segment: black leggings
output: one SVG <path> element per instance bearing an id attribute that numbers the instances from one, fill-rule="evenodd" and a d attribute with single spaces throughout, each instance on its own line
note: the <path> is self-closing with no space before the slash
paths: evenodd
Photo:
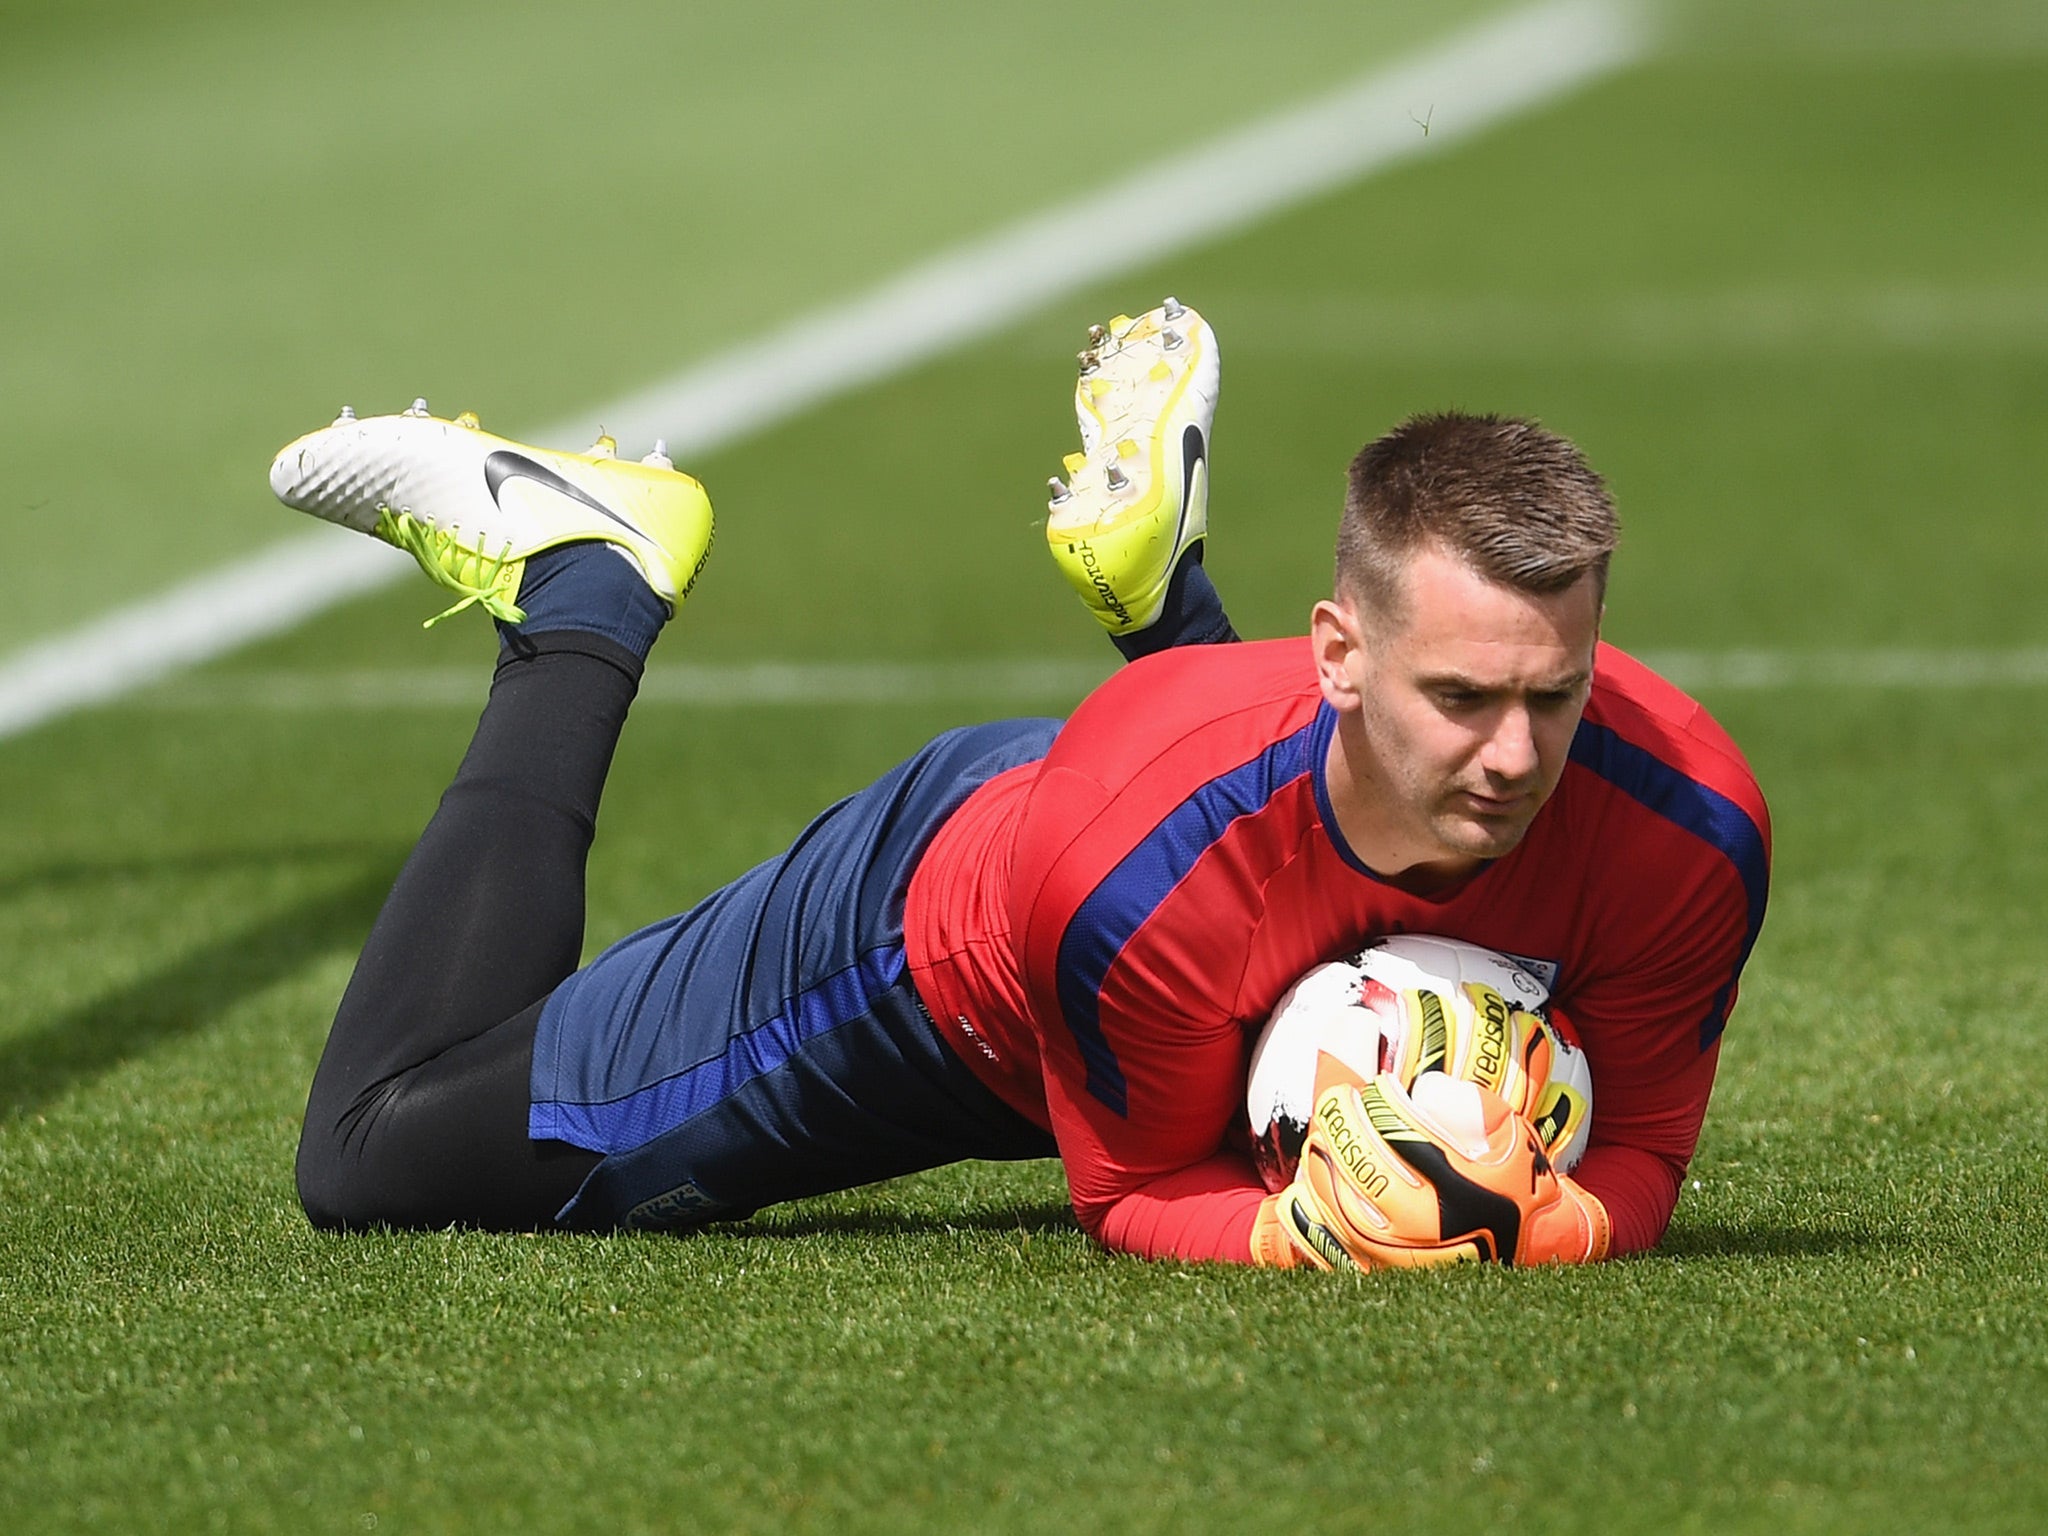
<path id="1" fill-rule="evenodd" d="M 297 1160 L 298 1193 L 310 1218 L 320 1227 L 469 1225 L 520 1231 L 550 1225 L 600 1155 L 526 1134 L 532 1044 L 542 1001 L 579 963 L 583 936 L 585 869 L 604 781 L 642 669 L 632 652 L 602 637 L 560 631 L 517 640 L 501 659 L 472 744 L 374 925 L 340 1006 L 314 1081 Z"/>
<path id="2" fill-rule="evenodd" d="M 311 1221 L 322 1228 L 467 1226 L 516 1231 L 550 1227 L 601 1155 L 567 1144 L 528 1137 L 532 1050 L 541 1005 L 579 963 L 584 929 L 585 870 L 606 775 L 643 667 L 630 651 L 602 637 L 566 631 L 511 637 L 470 748 L 374 924 L 340 1006 L 313 1082 L 297 1159 L 298 1194 Z M 1216 643 L 1237 638 L 1206 575 L 1190 560 L 1176 574 L 1162 620 L 1118 645 L 1131 657 L 1179 643 Z"/>

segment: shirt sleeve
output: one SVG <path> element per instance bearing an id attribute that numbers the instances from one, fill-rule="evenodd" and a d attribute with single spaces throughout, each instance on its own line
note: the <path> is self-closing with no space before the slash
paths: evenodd
<path id="1" fill-rule="evenodd" d="M 1600 721 L 1590 713 L 1569 772 L 1589 771 L 1605 784 L 1603 821 L 1573 830 L 1588 852 L 1572 886 L 1579 952 L 1564 969 L 1570 981 L 1558 1002 L 1579 1034 L 1592 1072 L 1594 1111 L 1588 1150 L 1575 1175 L 1607 1207 L 1616 1255 L 1652 1248 L 1665 1234 L 1698 1141 L 1717 1069 L 1720 1036 L 1735 1003 L 1740 976 L 1764 921 L 1772 857 L 1769 808 L 1737 747 L 1703 709 L 1627 657 L 1602 647 L 1602 664 L 1610 683 Z"/>
<path id="2" fill-rule="evenodd" d="M 1249 1158 L 1224 1146 L 1242 1100 L 1248 1050 L 1243 1026 L 1227 1012 L 1242 959 L 1195 942 L 1147 936 L 1090 965 L 1068 940 L 1078 913 L 1116 860 L 1093 856 L 1091 838 L 1115 851 L 1134 841 L 1104 822 L 1110 797 L 1087 775 L 1051 766 L 1033 791 L 1061 807 L 1059 838 L 1020 850 L 1013 923 L 1022 940 L 1023 979 L 1040 1032 L 1047 1109 L 1081 1227 L 1112 1250 L 1154 1258 L 1249 1261 L 1250 1226 L 1265 1192 Z"/>
<path id="3" fill-rule="evenodd" d="M 1718 1043 L 1653 1091 L 1611 1095 L 1623 1099 L 1609 1127 L 1596 1114 L 1596 1134 L 1574 1176 L 1608 1211 L 1612 1229 L 1610 1253 L 1614 1256 L 1651 1249 L 1661 1240 L 1674 1210 L 1704 1115 L 1718 1060 Z"/>
<path id="4" fill-rule="evenodd" d="M 1670 1221 L 1700 1134 L 1717 1069 L 1720 1034 L 1735 1000 L 1738 979 L 1762 915 L 1746 884 L 1725 860 L 1701 857 L 1683 868 L 1667 862 L 1663 910 L 1652 917 L 1632 958 L 1559 1001 L 1586 1050 L 1593 1083 L 1593 1117 L 1587 1152 L 1574 1176 L 1605 1205 L 1612 1224 L 1611 1252 L 1617 1255 L 1648 1249 L 1660 1241 Z M 1587 920 L 1620 926 L 1620 919 L 1595 912 Z"/>
<path id="5" fill-rule="evenodd" d="M 1224 1147 L 1240 1101 L 1245 1062 L 1242 1032 L 1232 1021 L 1204 1028 L 1181 1016 L 1125 1017 L 1106 1007 L 1103 1023 L 1124 1067 L 1122 1108 L 1110 1105 L 1091 1087 L 1086 1064 L 1068 1042 L 1053 1040 L 1045 1058 L 1048 1108 L 1081 1227 L 1110 1249 L 1150 1258 L 1250 1261 L 1250 1228 L 1265 1190 L 1247 1156 Z"/>

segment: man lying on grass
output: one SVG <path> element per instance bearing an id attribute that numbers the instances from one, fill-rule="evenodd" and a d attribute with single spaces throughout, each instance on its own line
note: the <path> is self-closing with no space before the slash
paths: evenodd
<path id="1" fill-rule="evenodd" d="M 712 543 L 710 503 L 664 456 L 547 453 L 426 414 L 341 420 L 286 447 L 271 470 L 283 501 L 410 550 L 432 579 L 495 616 L 501 655 L 474 741 L 369 935 L 314 1080 L 298 1162 L 300 1198 L 321 1227 L 683 1228 L 960 1159 L 1062 1158 L 1079 1222 L 1108 1248 L 1147 1256 L 1290 1265 L 1585 1261 L 1653 1246 L 1665 1229 L 1698 1135 L 1739 975 L 1765 913 L 1769 834 L 1764 802 L 1739 752 L 1699 705 L 1597 637 L 1616 522 L 1605 487 L 1572 445 L 1529 422 L 1452 414 L 1413 419 L 1364 449 L 1352 464 L 1332 596 L 1313 605 L 1307 638 L 1237 644 L 1200 564 L 1218 364 L 1213 332 L 1171 300 L 1092 333 L 1075 396 L 1083 443 L 1054 489 L 1048 532 L 1056 559 L 1131 661 L 1062 722 L 1020 719 L 953 730 L 815 820 L 785 853 L 579 967 L 586 864 L 607 769 L 651 645 L 694 583 Z M 1589 1147 L 1573 1178 L 1555 1172 L 1525 1108 L 1485 1091 L 1478 1134 L 1451 1135 L 1390 1076 L 1328 1075 L 1293 1184 L 1269 1195 L 1238 1139 L 1249 1038 L 1297 976 L 1377 935 L 1448 934 L 1512 954 L 1551 978 L 1599 1087 Z"/>

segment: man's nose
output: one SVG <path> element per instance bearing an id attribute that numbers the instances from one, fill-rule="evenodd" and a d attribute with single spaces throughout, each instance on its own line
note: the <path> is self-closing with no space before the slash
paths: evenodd
<path id="1" fill-rule="evenodd" d="M 1491 776 L 1501 780 L 1519 782 L 1534 777 L 1540 761 L 1528 709 L 1519 705 L 1511 705 L 1503 710 L 1481 757 L 1482 765 Z"/>

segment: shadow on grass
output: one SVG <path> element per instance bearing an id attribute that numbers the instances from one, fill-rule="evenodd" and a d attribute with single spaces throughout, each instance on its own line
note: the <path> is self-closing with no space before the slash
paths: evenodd
<path id="1" fill-rule="evenodd" d="M 171 876 L 222 873 L 268 866 L 376 862 L 381 868 L 391 860 L 391 844 L 358 840 L 296 842 L 289 846 L 197 849 L 138 858 L 98 860 L 82 859 L 61 860 L 0 874 L 0 902 L 19 896 L 92 887 L 134 880 L 156 880 Z"/>
<path id="2" fill-rule="evenodd" d="M 719 1224 L 705 1230 L 740 1236 L 784 1238 L 825 1235 L 926 1237 L 955 1231 L 1021 1232 L 1034 1236 L 1078 1231 L 1072 1209 L 1063 1203 L 1034 1202 L 1007 1209 L 980 1209 L 955 1213 L 876 1212 L 769 1214 L 744 1223 Z"/>
<path id="3" fill-rule="evenodd" d="M 1835 1229 L 1808 1229 L 1772 1226 L 1750 1227 L 1711 1224 L 1672 1230 L 1649 1258 L 1787 1257 L 1802 1258 L 1854 1253 L 1880 1246 L 1886 1241 L 1879 1234 Z"/>
<path id="4" fill-rule="evenodd" d="M 169 1042 L 203 1029 L 245 999 L 285 979 L 321 956 L 359 946 L 395 878 L 404 853 L 387 849 L 342 886 L 268 914 L 252 924 L 221 937 L 109 995 L 61 1015 L 35 1030 L 0 1044 L 0 1119 L 35 1110 L 69 1088 Z M 232 862 L 322 860 L 346 849 L 291 849 L 212 855 L 151 865 L 97 867 L 102 878 L 161 873 L 187 867 L 221 867 Z M 83 884 L 89 873 L 83 868 L 46 871 L 49 880 Z"/>

